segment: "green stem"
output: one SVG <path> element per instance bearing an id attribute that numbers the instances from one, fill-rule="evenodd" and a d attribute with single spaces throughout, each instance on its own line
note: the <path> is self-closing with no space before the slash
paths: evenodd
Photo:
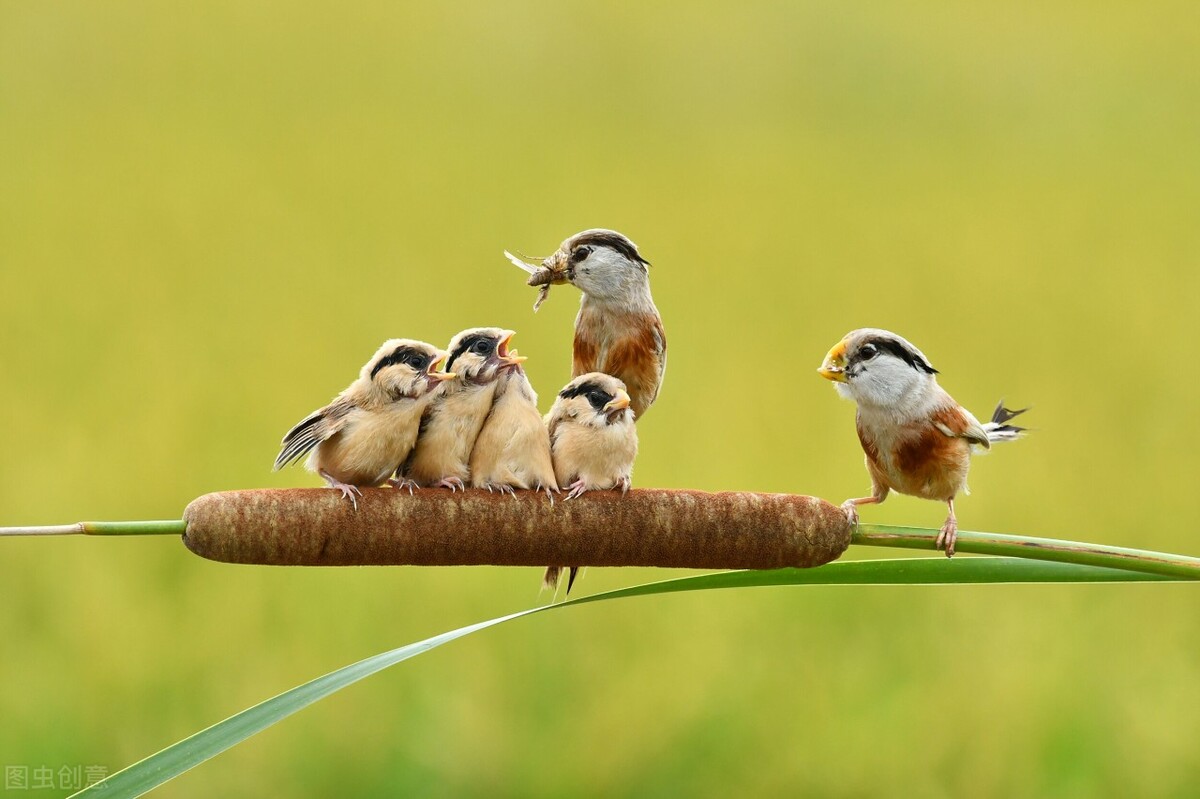
<path id="1" fill-rule="evenodd" d="M 1017 557 L 1113 568 L 1190 579 L 1200 579 L 1200 558 L 1150 551 L 1106 546 L 1090 543 L 989 533 L 958 531 L 955 552 Z M 933 550 L 938 531 L 921 528 L 867 524 L 860 524 L 850 542 L 861 545 Z"/>
<path id="2" fill-rule="evenodd" d="M 0 527 L 0 536 L 76 535 L 80 534 L 113 536 L 124 535 L 181 535 L 185 532 L 186 526 L 183 520 L 158 520 L 154 521 L 82 522 L 66 525 L 22 527 Z"/>

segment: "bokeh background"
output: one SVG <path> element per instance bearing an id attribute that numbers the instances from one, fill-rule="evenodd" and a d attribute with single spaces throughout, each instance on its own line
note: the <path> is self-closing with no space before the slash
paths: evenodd
<path id="1" fill-rule="evenodd" d="M 975 462 L 972 496 L 958 503 L 962 527 L 1198 553 L 1194 504 L 1200 431 L 1195 370 L 1200 288 L 1200 32 L 1193 3 L 711 3 L 650 8 L 641 3 L 278 3 L 241 0 L 179 6 L 146 2 L 6 3 L 0 6 L 0 408 L 0 525 L 176 517 L 195 495 L 230 488 L 317 485 L 304 470 L 269 471 L 282 432 L 345 386 L 383 338 L 402 335 L 443 343 L 467 325 L 513 326 L 544 408 L 568 376 L 575 289 L 557 288 L 540 312 L 502 248 L 543 256 L 582 227 L 616 227 L 641 245 L 671 340 L 663 395 L 641 425 L 637 485 L 811 493 L 839 501 L 868 488 L 848 404 L 813 372 L 827 348 L 855 326 L 891 327 L 923 347 L 957 399 L 983 415 L 1000 398 L 1032 405 L 1033 436 Z M 408 662 L 326 700 L 167 785 L 168 796 L 578 795 L 1194 795 L 1200 788 L 1200 597 L 1191 585 L 758 589 L 604 603 L 506 625 Z M 65 538 L 0 543 L 0 765 L 121 767 L 277 692 L 380 650 L 541 602 L 538 569 L 290 569 L 223 566 L 192 557 L 176 540 Z M 942 506 L 895 496 L 865 521 L 938 526 Z M 585 593 L 673 575 L 668 572 L 591 569 L 579 587 Z"/>

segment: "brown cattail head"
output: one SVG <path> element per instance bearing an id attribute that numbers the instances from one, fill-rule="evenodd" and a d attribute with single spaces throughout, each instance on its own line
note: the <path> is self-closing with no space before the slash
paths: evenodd
<path id="1" fill-rule="evenodd" d="M 537 566 L 554 563 L 576 566 L 630 566 L 720 569 L 763 569 L 816 566 L 836 559 L 849 546 L 851 531 L 845 512 L 823 500 L 807 496 L 737 492 L 711 493 L 687 490 L 636 489 L 623 496 L 617 492 L 591 492 L 572 500 L 552 502 L 542 493 L 520 490 L 514 497 L 479 489 L 456 493 L 429 489 L 415 493 L 385 488 L 364 490 L 356 510 L 336 492 L 323 489 L 244 490 L 209 494 L 194 500 L 185 510 L 184 544 L 195 553 L 217 561 L 270 565 L 484 565 Z"/>

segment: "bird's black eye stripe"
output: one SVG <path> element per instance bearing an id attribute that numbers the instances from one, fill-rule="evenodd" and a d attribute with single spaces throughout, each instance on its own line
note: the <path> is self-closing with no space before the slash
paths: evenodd
<path id="1" fill-rule="evenodd" d="M 610 393 L 597 383 L 591 381 L 587 381 L 580 384 L 569 386 L 561 391 L 558 396 L 563 399 L 570 399 L 581 396 L 586 398 L 595 411 L 600 411 L 606 405 L 614 399 L 614 395 Z"/>
<path id="2" fill-rule="evenodd" d="M 863 343 L 859 348 L 854 361 L 859 362 L 867 360 L 880 352 L 886 352 L 903 361 L 913 368 L 928 374 L 936 374 L 938 371 L 919 355 L 897 340 L 888 338 L 875 338 Z"/>
<path id="3" fill-rule="evenodd" d="M 629 260 L 649 266 L 649 262 L 640 255 L 633 243 L 620 234 L 604 231 L 583 236 L 576 240 L 577 247 L 582 247 L 587 245 L 606 246 L 616 251 Z"/>
<path id="4" fill-rule="evenodd" d="M 370 375 L 372 379 L 383 369 L 391 365 L 404 364 L 411 366 L 419 371 L 425 369 L 432 359 L 429 355 L 415 348 L 408 346 L 401 346 L 385 357 L 380 359 L 373 367 Z"/>
<path id="5" fill-rule="evenodd" d="M 586 382 L 576 385 L 570 385 L 565 388 L 559 393 L 559 397 L 566 399 L 570 399 L 581 395 L 593 390 L 598 390 L 600 386 L 591 382 Z"/>
<path id="6" fill-rule="evenodd" d="M 572 251 L 571 258 L 572 263 L 580 263 L 585 260 L 591 253 L 591 248 L 587 246 L 581 246 Z"/>
<path id="7" fill-rule="evenodd" d="M 451 370 L 455 361 L 462 355 L 469 351 L 473 351 L 482 355 L 489 355 L 494 347 L 495 341 L 490 337 L 480 334 L 473 334 L 465 337 L 458 345 L 451 354 L 448 360 L 446 367 L 447 371 Z M 482 344 L 486 346 L 486 350 L 482 351 L 477 347 Z"/>

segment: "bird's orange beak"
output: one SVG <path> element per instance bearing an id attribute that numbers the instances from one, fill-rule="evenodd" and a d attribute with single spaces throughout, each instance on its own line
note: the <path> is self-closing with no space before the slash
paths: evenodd
<path id="1" fill-rule="evenodd" d="M 834 382 L 847 383 L 845 372 L 846 360 L 845 356 L 846 344 L 844 340 L 835 345 L 827 354 L 822 364 L 817 371 L 823 377 Z"/>
<path id="2" fill-rule="evenodd" d="M 631 399 L 627 392 L 619 389 L 617 390 L 615 397 L 602 408 L 605 413 L 610 413 L 628 408 L 631 404 Z"/>
<path id="3" fill-rule="evenodd" d="M 457 377 L 456 373 L 441 371 L 440 367 L 446 362 L 448 355 L 444 354 L 439 358 L 431 363 L 427 371 L 427 375 L 430 380 L 441 381 L 445 381 L 453 379 Z"/>
<path id="4" fill-rule="evenodd" d="M 509 331 L 501 340 L 497 349 L 497 355 L 505 365 L 516 366 L 528 359 L 527 356 L 520 356 L 515 349 L 509 351 L 508 346 L 510 341 L 515 336 L 515 332 Z"/>

